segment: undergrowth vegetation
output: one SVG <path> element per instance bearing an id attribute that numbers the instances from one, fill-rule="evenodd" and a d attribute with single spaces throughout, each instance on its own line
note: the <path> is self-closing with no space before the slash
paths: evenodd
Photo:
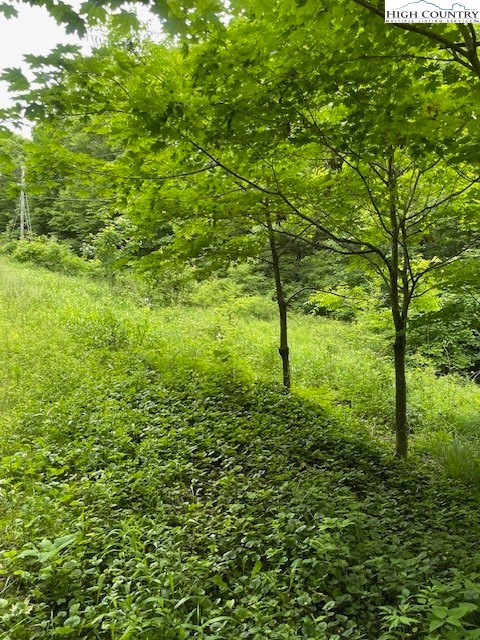
<path id="1" fill-rule="evenodd" d="M 102 283 L 0 262 L 0 295 L 2 412 L 0 434 L 0 524 L 3 552 L 0 561 L 0 639 L 31 640 L 62 636 L 87 640 L 262 639 L 460 639 L 480 638 L 480 574 L 478 498 L 466 485 L 435 477 L 418 463 L 429 453 L 446 473 L 479 484 L 475 426 L 480 402 L 476 386 L 453 377 L 437 378 L 427 369 L 411 370 L 410 414 L 415 446 L 411 462 L 391 458 L 392 381 L 385 338 L 327 318 L 292 317 L 294 393 L 289 397 L 278 386 L 277 330 L 273 303 L 256 295 L 243 298 L 209 283 L 210 290 L 198 289 L 196 306 L 152 308 L 149 300 L 119 294 Z"/>
<path id="2" fill-rule="evenodd" d="M 0 253 L 9 256 L 17 262 L 35 264 L 54 272 L 58 272 L 72 275 L 93 272 L 94 262 L 89 262 L 75 255 L 67 245 L 60 243 L 53 239 L 45 238 L 37 238 L 28 242 L 12 240 L 4 242 L 0 245 Z"/>

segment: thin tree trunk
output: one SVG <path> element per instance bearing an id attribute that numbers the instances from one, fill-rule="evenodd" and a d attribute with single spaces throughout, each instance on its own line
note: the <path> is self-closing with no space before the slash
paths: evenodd
<path id="1" fill-rule="evenodd" d="M 395 421 L 396 443 L 396 455 L 400 457 L 406 457 L 408 450 L 408 433 L 407 410 L 407 389 L 405 365 L 406 345 L 406 325 L 402 327 L 397 327 L 394 345 L 395 386 Z"/>
<path id="2" fill-rule="evenodd" d="M 283 384 L 286 389 L 290 391 L 291 383 L 291 378 L 289 354 L 288 337 L 287 312 L 287 307 L 284 300 L 277 300 L 279 310 L 280 332 L 279 348 L 278 350 L 282 360 Z"/>
<path id="3" fill-rule="evenodd" d="M 390 282 L 391 307 L 393 322 L 395 327 L 394 356 L 395 382 L 395 415 L 396 455 L 400 457 L 406 457 L 408 448 L 407 399 L 407 390 L 405 364 L 407 316 L 408 308 L 408 291 L 404 249 L 400 236 L 402 231 L 401 222 L 398 216 L 396 195 L 397 191 L 397 179 L 394 160 L 394 150 L 390 148 L 388 160 L 388 189 L 389 193 L 390 237 L 391 249 Z"/>
<path id="4" fill-rule="evenodd" d="M 266 218 L 274 276 L 276 291 L 276 297 L 279 313 L 279 326 L 280 330 L 279 341 L 279 351 L 282 361 L 283 385 L 288 392 L 291 386 L 291 379 L 288 336 L 288 324 L 287 303 L 285 298 L 281 276 L 280 261 L 280 257 L 277 248 L 275 236 L 270 213 L 267 208 Z"/>

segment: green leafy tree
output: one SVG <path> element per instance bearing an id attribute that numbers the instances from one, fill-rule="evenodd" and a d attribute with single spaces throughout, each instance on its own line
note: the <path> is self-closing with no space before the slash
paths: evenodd
<path id="1" fill-rule="evenodd" d="M 120 151 L 103 136 L 93 130 L 89 131 L 74 119 L 62 118 L 63 125 L 61 129 L 46 122 L 36 127 L 33 140 L 26 144 L 27 166 L 33 225 L 35 233 L 42 235 L 52 235 L 67 242 L 77 251 L 88 241 L 89 237 L 100 230 L 110 215 L 110 208 L 114 200 L 111 181 L 109 177 L 109 167 Z"/>
<path id="2" fill-rule="evenodd" d="M 480 78 L 479 42 L 480 30 L 477 24 L 428 24 L 396 23 L 395 28 L 407 31 L 414 36 L 424 50 L 429 48 L 437 52 L 437 60 L 456 63 L 478 78 Z M 384 21 L 385 9 L 383 1 L 375 4 L 367 0 L 352 0 L 357 4 Z M 392 26 L 382 23 L 377 18 L 375 26 L 375 32 L 390 32 Z"/>
<path id="3" fill-rule="evenodd" d="M 0 134 L 0 233 L 7 232 L 14 232 L 14 225 L 18 222 L 21 175 L 21 168 L 25 163 L 25 159 L 24 140 L 20 137 L 13 134 Z"/>
<path id="4" fill-rule="evenodd" d="M 52 83 L 41 93 L 43 109 L 52 114 L 74 109 L 107 116 L 107 131 L 121 139 L 126 151 L 118 167 L 128 168 L 128 175 L 117 174 L 117 185 L 130 195 L 129 180 L 142 184 L 141 198 L 155 197 L 161 210 L 173 215 L 175 201 L 202 188 L 198 175 L 223 177 L 258 201 L 260 197 L 275 216 L 265 223 L 270 238 L 278 235 L 301 240 L 316 250 L 360 256 L 382 278 L 392 315 L 395 360 L 397 453 L 405 456 L 407 447 L 405 356 L 409 306 L 416 295 L 421 295 L 421 281 L 470 247 L 470 241 L 457 243 L 455 252 L 432 256 L 421 242 L 426 232 L 456 226 L 466 230 L 469 224 L 459 208 L 446 206 L 463 198 L 478 178 L 471 166 L 476 152 L 464 142 L 469 128 L 457 124 L 477 109 L 461 81 L 443 86 L 445 61 L 441 56 L 425 66 L 416 42 L 379 69 L 378 60 L 364 54 L 367 32 L 352 42 L 345 26 L 359 23 L 353 10 L 340 17 L 341 8 L 324 12 L 307 2 L 296 12 L 278 5 L 257 9 L 249 4 L 247 14 L 192 48 L 186 58 L 173 48 L 146 45 L 138 51 L 105 48 L 90 59 L 78 59 L 63 70 L 63 83 Z M 190 215 L 183 218 L 198 229 L 186 238 L 194 245 L 203 242 L 207 234 L 197 232 L 200 227 L 206 228 L 213 213 L 203 210 L 193 222 Z M 390 40 L 385 36 L 375 54 L 389 59 Z M 186 189 L 181 181 L 169 192 L 163 185 L 187 178 L 195 182 Z M 211 183 L 216 197 L 226 183 L 218 179 Z M 396 41 L 405 42 L 405 34 L 394 30 Z M 472 229 L 476 230 L 476 210 L 472 203 Z M 167 242 L 170 251 L 180 248 L 177 241 Z M 148 207 L 138 207 L 148 220 Z M 219 249 L 213 241 L 211 256 Z M 300 23 L 308 17 L 305 28 Z"/>
<path id="5" fill-rule="evenodd" d="M 276 25 L 239 22 L 232 26 L 229 39 L 210 42 L 197 55 L 195 80 L 210 97 L 214 114 L 208 124 L 190 125 L 186 137 L 195 148 L 236 179 L 281 203 L 290 214 L 277 231 L 297 239 L 303 237 L 312 247 L 361 256 L 383 281 L 394 328 L 397 454 L 407 454 L 407 429 L 405 362 L 408 315 L 412 300 L 423 292 L 421 284 L 433 270 L 454 260 L 478 240 L 478 213 L 475 205 L 466 208 L 472 219 L 462 213 L 466 205 L 463 196 L 477 181 L 478 172 L 460 163 L 460 158 L 473 160 L 463 147 L 463 127 L 458 128 L 458 114 L 465 116 L 474 108 L 468 96 L 457 102 L 457 87 L 440 90 L 441 72 L 436 65 L 426 71 L 413 61 L 395 61 L 395 75 L 387 65 L 379 71 L 372 63 L 353 63 L 344 71 L 340 88 L 338 71 L 334 76 L 324 59 L 333 66 L 339 63 L 329 46 L 333 38 L 316 26 L 306 28 L 300 37 L 303 50 L 300 61 L 292 56 L 299 43 L 288 32 L 292 18 L 283 31 Z M 423 240 L 431 229 L 464 229 L 455 250 L 431 256 Z M 461 206 L 447 208 L 455 199 Z M 209 131 L 202 135 L 201 126 Z"/>

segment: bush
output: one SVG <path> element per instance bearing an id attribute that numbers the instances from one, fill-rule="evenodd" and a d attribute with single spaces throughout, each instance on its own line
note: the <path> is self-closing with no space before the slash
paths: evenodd
<path id="1" fill-rule="evenodd" d="M 475 380 L 480 374 L 480 301 L 472 295 L 455 295 L 450 294 L 442 296 L 440 309 L 415 316 L 412 321 L 410 336 L 410 347 L 434 366 L 438 373 L 446 374 L 455 372 L 470 376 Z"/>
<path id="2" fill-rule="evenodd" d="M 71 275 L 75 275 L 88 272 L 92 269 L 92 264 L 73 254 L 69 248 L 51 239 L 43 239 L 39 238 L 31 241 L 24 240 L 8 242 L 0 247 L 0 253 L 8 255 L 16 261 L 26 263 L 31 263 L 48 269 L 52 271 Z"/>

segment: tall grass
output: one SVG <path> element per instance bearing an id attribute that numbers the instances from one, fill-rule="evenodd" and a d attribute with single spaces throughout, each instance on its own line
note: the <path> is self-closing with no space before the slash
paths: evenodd
<path id="1" fill-rule="evenodd" d="M 222 289 L 211 282 L 198 289 L 194 304 L 151 309 L 148 301 L 117 293 L 106 284 L 79 277 L 65 276 L 10 263 L 4 259 L 0 262 L 0 372 L 2 423 L 4 433 L 8 433 L 12 420 L 32 402 L 47 398 L 68 398 L 78 386 L 91 379 L 108 379 L 116 367 L 153 369 L 160 380 L 171 381 L 194 372 L 224 371 L 227 375 L 247 381 L 280 382 L 280 359 L 277 352 L 278 330 L 274 302 L 253 296 L 238 297 L 235 289 Z M 327 406 L 345 421 L 354 424 L 363 423 L 368 430 L 388 440 L 393 437 L 393 377 L 389 346 L 384 339 L 357 326 L 328 319 L 292 314 L 290 324 L 294 391 Z M 479 466 L 466 461 L 480 459 L 480 440 L 477 435 L 480 410 L 480 390 L 475 384 L 453 376 L 438 378 L 429 369 L 411 369 L 409 373 L 409 416 L 414 446 L 427 450 L 453 475 L 480 482 L 480 473 L 471 472 Z"/>

